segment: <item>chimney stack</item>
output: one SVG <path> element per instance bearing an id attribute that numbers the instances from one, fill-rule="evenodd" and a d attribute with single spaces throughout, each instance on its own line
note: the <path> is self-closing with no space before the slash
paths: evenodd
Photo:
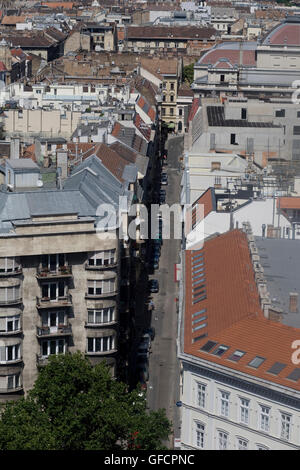
<path id="1" fill-rule="evenodd" d="M 289 311 L 292 313 L 297 313 L 298 311 L 298 293 L 294 292 L 291 292 L 289 295 Z"/>

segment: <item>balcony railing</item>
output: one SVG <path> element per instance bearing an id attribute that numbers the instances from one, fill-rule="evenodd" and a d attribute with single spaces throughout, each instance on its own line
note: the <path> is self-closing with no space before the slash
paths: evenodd
<path id="1" fill-rule="evenodd" d="M 36 354 L 36 359 L 37 365 L 42 367 L 47 365 L 49 360 L 49 358 L 51 355 L 50 353 L 48 356 L 44 356 L 41 354 Z M 67 349 L 66 347 L 66 351 L 67 353 Z M 58 354 L 62 354 L 64 353 L 60 353 Z"/>
<path id="2" fill-rule="evenodd" d="M 0 331 L 0 337 L 3 336 L 8 336 L 17 335 L 21 333 L 22 331 L 22 327 L 21 327 L 16 330 L 4 331 Z"/>
<path id="3" fill-rule="evenodd" d="M 36 297 L 36 300 L 37 308 L 41 309 L 43 308 L 47 308 L 47 309 L 51 308 L 64 307 L 68 307 L 72 306 L 72 298 L 71 294 L 68 294 L 68 295 L 51 299 L 49 297 L 45 297 L 39 298 L 41 297 Z"/>
<path id="4" fill-rule="evenodd" d="M 72 266 L 62 266 L 64 267 L 60 267 L 56 270 L 50 270 L 46 268 L 39 268 L 37 269 L 37 273 L 36 275 L 38 279 L 58 278 L 61 277 L 71 277 L 72 275 Z"/>
<path id="5" fill-rule="evenodd" d="M 54 327 L 37 327 L 37 336 L 39 337 L 54 336 L 67 336 L 72 335 L 72 327 L 69 325 L 60 325 L 62 326 Z"/>
<path id="6" fill-rule="evenodd" d="M 0 394 L 6 394 L 15 393 L 23 390 L 23 386 L 21 384 L 20 386 L 8 388 L 0 388 Z"/>
<path id="7" fill-rule="evenodd" d="M 16 299 L 2 300 L 0 298 L 0 306 L 13 305 L 17 305 L 22 303 L 22 298 L 14 298 Z"/>
<path id="8" fill-rule="evenodd" d="M 85 296 L 86 299 L 92 299 L 90 300 L 115 296 L 117 295 L 117 290 L 113 290 L 115 291 L 107 292 L 103 292 L 100 294 L 92 294 L 86 293 Z"/>
<path id="9" fill-rule="evenodd" d="M 6 271 L 0 271 L 0 277 L 7 277 L 22 274 L 22 267 L 20 266 L 12 270 Z"/>
<path id="10" fill-rule="evenodd" d="M 97 270 L 112 269 L 116 268 L 118 264 L 117 262 L 114 262 L 109 264 L 95 265 L 89 265 L 87 262 L 85 265 L 85 269 L 88 270 Z"/>

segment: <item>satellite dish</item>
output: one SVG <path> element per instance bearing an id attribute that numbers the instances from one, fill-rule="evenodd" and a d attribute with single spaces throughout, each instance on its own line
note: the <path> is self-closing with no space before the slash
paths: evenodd
<path id="1" fill-rule="evenodd" d="M 43 187 L 43 181 L 39 179 L 37 182 L 37 187 Z"/>

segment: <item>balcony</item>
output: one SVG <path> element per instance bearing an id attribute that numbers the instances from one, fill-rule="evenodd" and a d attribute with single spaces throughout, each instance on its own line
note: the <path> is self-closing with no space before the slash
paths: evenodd
<path id="1" fill-rule="evenodd" d="M 0 394 L 8 394 L 15 393 L 19 392 L 23 390 L 23 386 L 19 385 L 21 386 L 16 387 L 6 388 L 0 388 Z"/>
<path id="2" fill-rule="evenodd" d="M 114 263 L 98 265 L 89 265 L 87 262 L 85 265 L 85 269 L 88 270 L 95 270 L 99 271 L 100 270 L 106 270 L 113 269 L 117 268 L 118 264 L 119 263 L 115 262 Z"/>
<path id="3" fill-rule="evenodd" d="M 117 349 L 112 349 L 112 350 L 97 352 L 90 351 L 86 351 L 85 354 L 86 356 L 90 356 L 101 357 L 115 354 L 117 353 Z"/>
<path id="4" fill-rule="evenodd" d="M 60 267 L 56 270 L 50 270 L 46 268 L 39 268 L 37 269 L 37 273 L 36 275 L 37 279 L 48 279 L 65 278 L 72 277 L 72 266 L 64 266 Z"/>
<path id="5" fill-rule="evenodd" d="M 116 290 L 109 292 L 103 292 L 100 294 L 92 294 L 86 293 L 85 296 L 86 299 L 94 300 L 111 297 L 116 296 L 118 293 L 118 291 Z"/>
<path id="6" fill-rule="evenodd" d="M 51 299 L 49 297 L 45 297 L 41 298 L 40 297 L 36 297 L 36 304 L 38 309 L 46 309 L 62 307 L 71 307 L 72 305 L 72 298 L 71 294 L 68 294 L 68 295 Z"/>
<path id="7" fill-rule="evenodd" d="M 14 298 L 16 299 L 2 300 L 0 298 L 0 306 L 17 305 L 21 304 L 22 302 L 22 298 Z"/>
<path id="8" fill-rule="evenodd" d="M 43 367 L 47 365 L 49 361 L 49 357 L 52 355 L 50 353 L 48 356 L 44 356 L 41 354 L 36 354 L 36 362 L 38 367 Z M 58 354 L 62 354 L 64 353 L 60 353 Z"/>
<path id="9" fill-rule="evenodd" d="M 17 335 L 21 333 L 22 333 L 22 328 L 20 328 L 16 330 L 4 331 L 0 331 L 0 337 L 4 337 L 5 335 L 5 337 L 10 336 Z"/>
<path id="10" fill-rule="evenodd" d="M 72 335 L 72 327 L 69 325 L 60 325 L 56 327 L 37 327 L 37 336 L 38 338 L 43 337 L 43 338 L 47 337 L 68 336 Z"/>
<path id="11" fill-rule="evenodd" d="M 8 277 L 22 274 L 22 267 L 20 266 L 12 270 L 6 271 L 0 271 L 0 277 Z"/>

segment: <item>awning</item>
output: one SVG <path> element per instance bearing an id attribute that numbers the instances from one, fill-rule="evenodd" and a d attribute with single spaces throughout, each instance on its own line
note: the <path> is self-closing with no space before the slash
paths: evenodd
<path id="1" fill-rule="evenodd" d="M 173 123 L 169 123 L 168 126 L 169 129 L 171 129 L 175 128 L 175 124 Z"/>

